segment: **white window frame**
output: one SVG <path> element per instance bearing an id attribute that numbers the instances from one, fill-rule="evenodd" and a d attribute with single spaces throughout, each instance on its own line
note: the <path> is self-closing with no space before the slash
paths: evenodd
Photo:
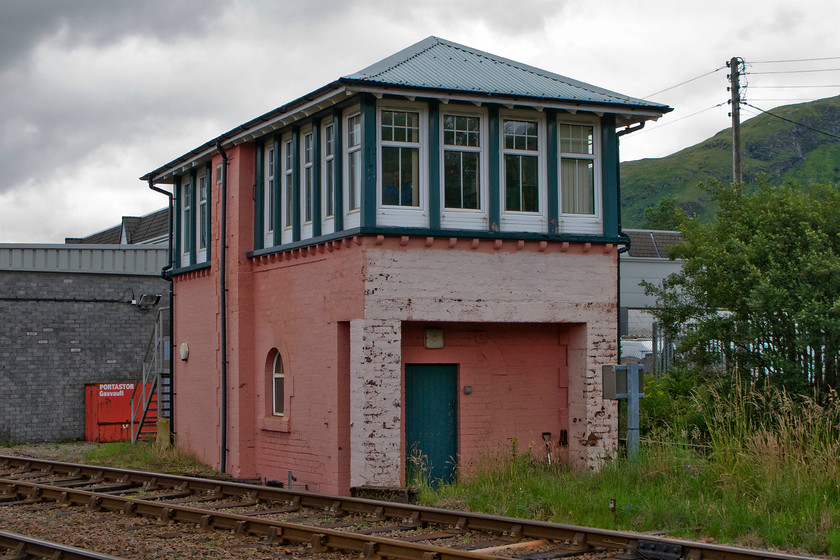
<path id="1" fill-rule="evenodd" d="M 209 209 L 210 189 L 209 182 L 210 178 L 209 174 L 205 168 L 197 173 L 196 178 L 196 199 L 197 206 L 195 219 L 196 223 L 195 229 L 196 233 L 196 263 L 202 263 L 207 261 L 207 248 L 210 242 L 209 219 Z M 202 234 L 204 237 L 204 244 L 202 247 Z M 202 200 L 202 185 L 204 191 Z"/>
<path id="2" fill-rule="evenodd" d="M 285 244 L 293 241 L 293 196 L 294 192 L 293 175 L 293 164 L 294 158 L 292 133 L 287 133 L 281 137 L 280 145 L 281 147 L 281 172 L 282 176 L 281 193 L 281 243 Z"/>
<path id="3" fill-rule="evenodd" d="M 379 100 L 376 108 L 377 180 L 376 188 L 377 194 L 377 225 L 405 227 L 429 227 L 428 194 L 428 108 L 425 103 L 407 103 L 396 100 Z M 387 180 L 382 175 L 382 147 L 403 147 L 416 148 L 418 152 L 418 206 L 400 206 L 384 205 L 382 201 L 383 180 Z M 396 111 L 418 113 L 418 142 L 382 142 L 382 111 Z"/>
<path id="4" fill-rule="evenodd" d="M 266 142 L 263 148 L 263 177 L 264 181 L 263 190 L 263 228 L 264 234 L 263 247 L 267 248 L 274 246 L 274 220 L 275 196 L 277 196 L 276 182 L 277 174 L 274 163 L 274 155 L 276 147 L 273 139 Z"/>
<path id="5" fill-rule="evenodd" d="M 558 206 L 560 213 L 558 228 L 561 233 L 603 234 L 603 210 L 602 195 L 603 191 L 602 174 L 601 136 L 600 123 L 597 118 L 588 118 L 582 116 L 558 115 L 557 123 L 558 129 L 558 140 L 557 144 L 558 154 Z M 593 162 L 594 170 L 593 183 L 594 199 L 593 197 L 594 214 L 581 214 L 563 213 L 562 162 L 564 158 L 568 159 L 589 160 Z M 578 126 L 591 126 L 593 131 L 592 146 L 593 155 L 566 152 L 562 152 L 562 142 L 560 136 L 560 129 L 563 124 Z"/>
<path id="6" fill-rule="evenodd" d="M 285 365 L 282 356 L 279 352 L 275 352 L 275 357 L 272 363 L 272 380 L 271 384 L 272 402 L 272 415 L 276 417 L 283 417 L 286 415 L 285 404 L 287 387 L 285 381 Z M 279 379 L 283 384 L 283 402 L 279 403 L 279 413 L 278 410 L 278 405 L 276 396 L 276 385 Z M 278 373 L 278 360 L 280 365 L 280 370 Z"/>
<path id="7" fill-rule="evenodd" d="M 323 235 L 333 233 L 335 227 L 334 223 L 335 205 L 334 193 L 335 185 L 334 165 L 335 165 L 335 122 L 331 120 L 322 123 L 321 144 L 321 211 L 322 221 L 321 230 Z M 331 141 L 328 137 L 328 132 L 330 130 L 332 137 Z M 332 193 L 328 187 L 327 186 L 332 186 Z M 328 209 L 332 209 L 332 212 L 328 214 Z M 332 153 L 327 153 L 329 148 Z"/>
<path id="8" fill-rule="evenodd" d="M 343 182 L 344 218 L 344 228 L 348 229 L 360 226 L 360 218 L 364 175 L 363 171 L 364 161 L 362 141 L 362 130 L 363 124 L 359 105 L 345 111 L 343 115 L 344 124 L 342 128 L 343 140 Z M 351 198 L 350 186 L 351 182 L 351 160 L 358 153 L 358 174 L 359 183 L 355 197 L 355 205 Z M 358 145 L 351 145 L 350 141 L 353 131 L 350 126 L 350 122 L 355 116 L 359 118 Z"/>
<path id="9" fill-rule="evenodd" d="M 180 261 L 181 266 L 186 266 L 190 265 L 191 248 L 191 227 L 193 218 L 192 183 L 190 173 L 181 177 L 180 192 L 181 220 L 181 237 L 180 250 L 181 254 Z"/>
<path id="10" fill-rule="evenodd" d="M 547 157 L 546 118 L 544 113 L 535 111 L 500 111 L 499 120 L 499 136 L 500 155 L 499 159 L 500 197 L 500 231 L 516 231 L 546 233 L 548 229 L 547 206 Z M 538 129 L 537 133 L 538 147 L 536 154 L 537 158 L 539 212 L 513 211 L 506 210 L 506 178 L 505 155 L 526 155 L 531 156 L 535 152 L 505 148 L 505 135 L 504 124 L 506 120 L 532 121 L 537 123 Z"/>
<path id="11" fill-rule="evenodd" d="M 486 109 L 457 106 L 442 105 L 440 112 L 440 144 L 439 148 L 440 160 L 440 187 L 441 227 L 445 229 L 487 229 L 489 225 L 489 157 L 488 142 L 489 144 L 488 118 Z M 444 136 L 444 123 L 446 115 L 474 117 L 479 118 L 479 148 L 460 146 L 451 148 L 452 151 L 474 152 L 479 154 L 479 184 L 478 188 L 479 204 L 479 209 L 447 208 L 445 192 L 445 154 L 448 150 Z"/>
<path id="12" fill-rule="evenodd" d="M 299 137 L 299 170 L 300 211 L 301 227 L 301 239 L 307 239 L 312 237 L 314 212 L 313 202 L 314 198 L 314 155 L 315 151 L 313 127 L 311 125 L 300 130 Z"/>

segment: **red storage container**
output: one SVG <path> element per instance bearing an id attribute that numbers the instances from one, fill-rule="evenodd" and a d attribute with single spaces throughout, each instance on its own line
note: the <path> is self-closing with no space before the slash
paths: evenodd
<path id="1" fill-rule="evenodd" d="M 131 399 L 136 383 L 100 383 L 86 385 L 85 400 L 85 439 L 89 441 L 102 442 L 112 442 L 130 440 L 131 436 L 130 420 L 131 414 Z"/>

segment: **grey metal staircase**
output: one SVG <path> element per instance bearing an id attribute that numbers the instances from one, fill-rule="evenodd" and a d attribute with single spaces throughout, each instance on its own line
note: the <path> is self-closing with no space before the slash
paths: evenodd
<path id="1" fill-rule="evenodd" d="M 135 385 L 131 400 L 131 438 L 132 444 L 139 439 L 154 437 L 157 433 L 157 421 L 158 417 L 171 418 L 172 404 L 171 400 L 172 388 L 170 328 L 168 307 L 157 309 L 157 315 L 152 335 L 148 343 L 141 368 L 140 380 Z"/>

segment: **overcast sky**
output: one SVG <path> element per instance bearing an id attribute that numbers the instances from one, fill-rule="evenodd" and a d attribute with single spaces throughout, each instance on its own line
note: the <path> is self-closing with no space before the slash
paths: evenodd
<path id="1" fill-rule="evenodd" d="M 840 94 L 840 59 L 772 64 L 759 62 L 840 57 L 840 0 L 730 0 L 726 1 L 640 0 L 309 0 L 192 0 L 0 0 L 0 243 L 62 243 L 65 237 L 85 236 L 119 223 L 122 215 L 139 216 L 166 206 L 166 197 L 151 191 L 138 177 L 246 121 L 432 35 L 613 90 L 667 104 L 676 109 L 660 121 L 622 138 L 621 160 L 664 156 L 696 143 L 729 126 L 728 106 L 713 107 L 728 100 L 725 61 L 737 55 L 751 64 L 747 100 L 762 109 Z M 773 74 L 767 72 L 816 69 L 828 71 Z M 688 84 L 657 93 L 688 80 Z"/>

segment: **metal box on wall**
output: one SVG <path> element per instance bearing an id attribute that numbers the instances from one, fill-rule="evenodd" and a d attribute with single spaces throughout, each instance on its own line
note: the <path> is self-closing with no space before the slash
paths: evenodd
<path id="1" fill-rule="evenodd" d="M 85 439 L 89 441 L 102 442 L 112 442 L 130 440 L 131 436 L 130 430 L 131 400 L 135 387 L 135 383 L 99 383 L 85 385 Z"/>

